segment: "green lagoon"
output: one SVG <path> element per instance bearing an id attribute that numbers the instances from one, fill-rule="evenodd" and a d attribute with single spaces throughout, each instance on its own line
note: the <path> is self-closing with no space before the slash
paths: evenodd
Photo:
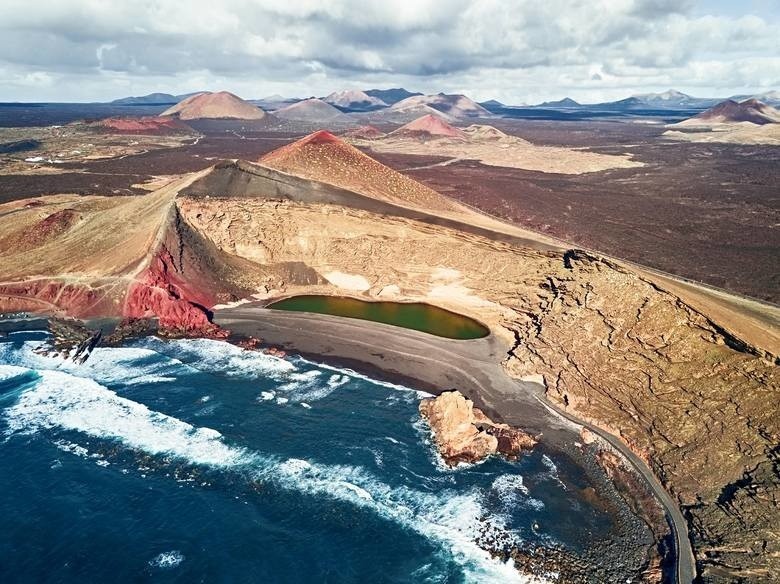
<path id="1" fill-rule="evenodd" d="M 380 301 L 365 301 L 352 298 L 320 295 L 304 295 L 287 298 L 270 304 L 268 308 L 281 310 L 317 313 L 373 321 L 416 330 L 442 337 L 462 340 L 482 338 L 489 334 L 489 329 L 475 320 L 438 307 L 422 303 L 404 303 Z"/>

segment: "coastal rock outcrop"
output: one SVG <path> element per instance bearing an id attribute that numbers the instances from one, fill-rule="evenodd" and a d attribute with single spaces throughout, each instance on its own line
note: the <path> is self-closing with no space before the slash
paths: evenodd
<path id="1" fill-rule="evenodd" d="M 511 459 L 515 459 L 524 451 L 532 449 L 537 442 L 535 438 L 520 430 L 491 420 L 478 408 L 457 390 L 442 393 L 437 397 L 422 400 L 419 406 L 420 413 L 428 422 L 434 434 L 436 443 L 441 456 L 448 465 L 454 466 L 461 462 L 473 463 L 478 462 L 493 454 L 499 453 Z"/>

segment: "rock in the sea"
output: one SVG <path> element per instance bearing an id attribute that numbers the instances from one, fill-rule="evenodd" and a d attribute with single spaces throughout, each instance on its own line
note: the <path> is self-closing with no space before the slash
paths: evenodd
<path id="1" fill-rule="evenodd" d="M 457 390 L 441 393 L 438 397 L 422 400 L 419 407 L 420 413 L 428 422 L 434 434 L 437 446 L 442 457 L 448 465 L 453 466 L 461 462 L 475 463 L 493 454 L 500 453 L 511 459 L 517 458 L 522 451 L 532 449 L 538 440 L 528 434 L 506 424 L 494 423 L 479 408 L 475 408 L 472 401 L 467 399 Z"/>

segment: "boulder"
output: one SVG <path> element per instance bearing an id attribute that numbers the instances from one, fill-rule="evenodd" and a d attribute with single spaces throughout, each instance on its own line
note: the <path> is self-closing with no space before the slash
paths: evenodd
<path id="1" fill-rule="evenodd" d="M 454 466 L 461 462 L 473 463 L 478 462 L 490 455 L 500 453 L 511 459 L 516 459 L 522 451 L 532 449 L 538 440 L 524 432 L 505 424 L 494 423 L 479 408 L 475 408 L 472 401 L 467 399 L 457 390 L 443 392 L 437 397 L 422 400 L 419 407 L 420 413 L 428 422 L 434 435 L 437 447 L 444 461 L 450 466 Z"/>

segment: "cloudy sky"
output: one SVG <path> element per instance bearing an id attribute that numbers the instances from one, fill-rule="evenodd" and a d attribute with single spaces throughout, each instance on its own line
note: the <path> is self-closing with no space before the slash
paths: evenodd
<path id="1" fill-rule="evenodd" d="M 387 0 L 380 2 L 364 0 L 0 0 L 0 101 L 97 101 L 158 91 L 173 93 L 227 89 L 249 99 L 279 93 L 288 96 L 323 95 L 342 88 L 398 87 L 425 92 L 461 92 L 480 100 L 495 98 L 513 105 L 569 96 L 584 102 L 621 98 L 634 93 L 674 88 L 699 96 L 722 96 L 780 88 L 780 0 Z"/>

